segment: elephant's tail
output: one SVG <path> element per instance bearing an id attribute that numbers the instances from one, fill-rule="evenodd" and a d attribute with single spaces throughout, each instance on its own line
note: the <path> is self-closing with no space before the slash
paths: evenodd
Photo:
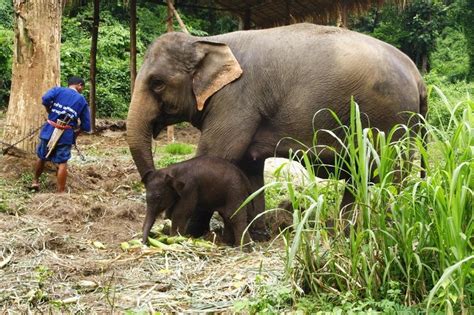
<path id="1" fill-rule="evenodd" d="M 419 104 L 419 112 L 422 118 L 424 119 L 420 119 L 420 134 L 422 141 L 423 151 L 427 153 L 427 132 L 426 128 L 425 121 L 427 117 L 428 107 L 428 95 L 426 87 L 424 83 L 420 81 L 419 88 L 420 101 Z M 425 178 L 426 174 L 426 162 L 423 153 L 420 157 L 421 163 L 421 169 L 420 174 L 421 178 Z"/>

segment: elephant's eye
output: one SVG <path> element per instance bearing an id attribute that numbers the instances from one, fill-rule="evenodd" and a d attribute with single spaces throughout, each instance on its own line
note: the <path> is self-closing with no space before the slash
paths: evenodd
<path id="1" fill-rule="evenodd" d="M 165 82 L 162 80 L 157 78 L 153 78 L 150 82 L 151 87 L 156 93 L 160 93 L 165 87 Z"/>

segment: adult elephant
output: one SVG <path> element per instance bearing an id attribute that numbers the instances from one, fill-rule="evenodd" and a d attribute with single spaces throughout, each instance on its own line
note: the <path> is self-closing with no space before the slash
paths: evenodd
<path id="1" fill-rule="evenodd" d="M 344 123 L 348 121 L 350 109 L 350 100 L 352 95 L 370 121 L 370 125 L 386 131 L 396 124 L 407 122 L 400 112 L 426 113 L 426 90 L 421 76 L 412 61 L 404 54 L 392 46 L 374 38 L 344 29 L 303 23 L 264 30 L 242 31 L 207 37 L 195 37 L 180 33 L 170 33 L 160 36 L 150 47 L 137 77 L 128 116 L 127 140 L 134 160 L 145 185 L 154 168 L 150 141 L 166 126 L 187 120 L 202 132 L 196 155 L 212 155 L 230 160 L 240 167 L 249 178 L 254 190 L 263 185 L 264 159 L 275 155 L 287 158 L 289 148 L 295 149 L 295 142 L 285 141 L 276 146 L 283 137 L 291 137 L 312 146 L 314 128 L 331 129 L 337 127 L 333 119 L 326 115 L 314 115 L 319 109 L 328 108 L 334 111 Z M 318 144 L 337 145 L 332 137 L 321 135 L 318 139 Z M 328 150 L 320 152 L 321 160 L 331 163 L 335 157 Z M 264 200 L 262 195 L 255 203 L 257 212 L 264 210 Z M 252 232 L 253 239 L 264 228 L 260 221 Z M 191 234 L 202 234 L 202 227 L 198 227 Z"/>

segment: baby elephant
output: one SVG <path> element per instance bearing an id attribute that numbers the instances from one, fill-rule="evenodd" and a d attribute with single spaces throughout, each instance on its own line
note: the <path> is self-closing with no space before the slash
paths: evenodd
<path id="1" fill-rule="evenodd" d="M 209 212 L 218 211 L 224 221 L 224 240 L 239 246 L 248 220 L 247 214 L 254 212 L 252 201 L 237 212 L 235 212 L 251 192 L 248 179 L 239 168 L 224 159 L 206 156 L 201 156 L 154 171 L 145 180 L 146 191 L 147 211 L 143 229 L 143 243 L 146 243 L 150 230 L 159 214 L 166 210 L 167 217 L 172 220 L 171 235 L 184 234 L 189 220 L 194 211 L 201 211 L 204 217 L 209 218 Z M 249 243 L 250 239 L 247 232 L 243 239 L 243 244 Z"/>

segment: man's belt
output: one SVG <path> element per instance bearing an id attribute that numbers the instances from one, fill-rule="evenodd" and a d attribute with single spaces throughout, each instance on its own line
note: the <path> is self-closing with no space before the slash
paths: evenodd
<path id="1" fill-rule="evenodd" d="M 48 124 L 49 124 L 54 127 L 53 133 L 52 134 L 48 142 L 47 147 L 48 151 L 45 157 L 45 159 L 49 157 L 56 146 L 59 140 L 63 133 L 65 129 L 69 129 L 73 128 L 67 124 L 72 120 L 68 117 L 66 118 L 68 119 L 64 120 L 57 119 L 57 123 L 50 120 L 47 120 Z"/>
<path id="2" fill-rule="evenodd" d="M 48 119 L 47 121 L 48 123 L 49 124 L 55 128 L 60 129 L 70 129 L 73 127 L 69 125 L 66 122 L 58 119 L 58 123 L 55 122 Z"/>

